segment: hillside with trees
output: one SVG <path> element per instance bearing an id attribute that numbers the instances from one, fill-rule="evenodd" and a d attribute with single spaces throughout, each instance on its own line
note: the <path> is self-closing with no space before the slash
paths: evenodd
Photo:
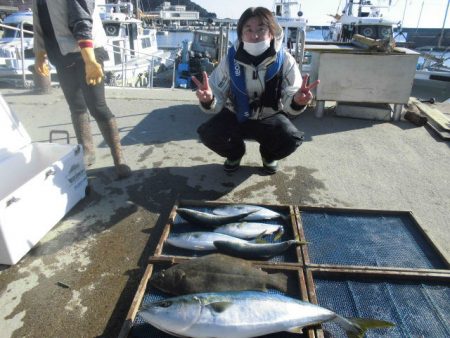
<path id="1" fill-rule="evenodd" d="M 189 0 L 173 0 L 169 2 L 173 5 L 179 5 L 186 6 L 186 10 L 191 11 L 198 11 L 201 18 L 216 18 L 216 14 L 208 12 L 204 8 Z M 142 7 L 141 9 L 145 12 L 154 10 L 164 2 L 164 0 L 139 0 Z"/>

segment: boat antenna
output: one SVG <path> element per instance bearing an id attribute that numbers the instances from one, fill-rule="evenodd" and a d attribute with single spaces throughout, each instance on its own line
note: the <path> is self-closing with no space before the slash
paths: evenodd
<path id="1" fill-rule="evenodd" d="M 439 48 L 442 47 L 442 41 L 444 33 L 446 18 L 447 20 L 448 9 L 449 11 L 450 0 L 448 0 L 445 14 L 444 18 L 441 32 L 440 37 L 438 42 L 438 46 Z"/>
<path id="2" fill-rule="evenodd" d="M 419 15 L 416 28 L 416 33 L 417 33 L 419 26 L 420 21 L 423 9 L 424 3 L 424 1 L 422 1 L 421 9 Z"/>
<path id="3" fill-rule="evenodd" d="M 342 0 L 340 0 L 336 11 L 337 15 L 339 13 L 339 9 L 341 5 Z"/>
<path id="4" fill-rule="evenodd" d="M 135 16 L 138 19 L 140 19 L 140 9 L 139 11 L 140 6 L 140 2 L 139 0 L 135 0 L 134 6 Z"/>
<path id="5" fill-rule="evenodd" d="M 405 0 L 405 4 L 403 12 L 403 14 L 401 22 L 401 26 L 403 27 L 405 15 L 407 6 L 408 0 Z"/>
<path id="6" fill-rule="evenodd" d="M 348 6 L 347 11 L 349 12 L 347 13 L 349 16 L 353 15 L 353 0 L 349 0 L 346 6 Z"/>

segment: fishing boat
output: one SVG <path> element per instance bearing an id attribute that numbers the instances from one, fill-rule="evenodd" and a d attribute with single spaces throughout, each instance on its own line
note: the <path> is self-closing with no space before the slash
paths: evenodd
<path id="1" fill-rule="evenodd" d="M 171 53 L 158 48 L 156 36 L 157 29 L 145 27 L 143 21 L 135 17 L 133 4 L 130 2 L 123 2 L 119 1 L 115 3 L 97 5 L 100 7 L 100 15 L 107 37 L 107 42 L 106 49 L 110 57 L 104 64 L 105 74 L 105 84 L 110 85 L 141 87 L 151 84 L 153 74 L 174 64 L 170 59 Z"/>
<path id="2" fill-rule="evenodd" d="M 414 88 L 421 88 L 421 91 L 425 93 L 434 100 L 436 99 L 445 100 L 450 98 L 450 48 L 448 45 L 448 37 L 446 34 L 445 24 L 450 6 L 450 1 L 448 1 L 441 29 L 439 34 L 435 31 L 435 38 L 431 38 L 426 36 L 422 36 L 422 42 L 433 43 L 430 45 L 416 47 L 416 51 L 420 53 L 416 69 L 414 80 Z M 406 41 L 408 44 L 409 33 L 408 33 Z M 420 42 L 420 40 L 416 40 L 415 43 Z M 410 38 L 409 42 L 414 41 Z M 426 30 L 433 30 L 431 29 L 423 29 Z"/>
<path id="3" fill-rule="evenodd" d="M 115 3 L 107 4 L 99 2 L 97 5 L 107 37 L 107 43 L 105 47 L 110 59 L 104 63 L 106 85 L 129 86 L 147 86 L 151 83 L 153 75 L 160 69 L 170 67 L 172 63 L 169 52 L 158 49 L 156 37 L 156 29 L 144 27 L 144 23 L 133 15 L 133 3 L 119 1 Z M 19 75 L 27 76 L 31 79 L 34 63 L 33 40 L 33 18 L 31 10 L 24 12 L 17 12 L 5 18 L 4 24 L 11 28 L 5 30 L 0 43 L 0 78 L 8 80 L 21 77 Z M 24 31 L 22 40 L 20 30 L 21 26 Z M 51 72 L 56 73 L 52 66 Z"/>
<path id="4" fill-rule="evenodd" d="M 354 34 L 359 34 L 368 38 L 385 40 L 393 38 L 393 27 L 398 24 L 384 16 L 390 7 L 390 0 L 386 5 L 386 1 L 380 0 L 375 5 L 374 1 L 364 0 L 357 1 L 351 0 L 347 0 L 341 14 L 330 15 L 334 18 L 330 25 L 328 32 L 324 37 L 325 41 L 344 42 L 351 41 Z"/>
<path id="5" fill-rule="evenodd" d="M 306 38 L 307 20 L 303 16 L 300 3 L 299 1 L 291 0 L 275 0 L 273 6 L 273 12 L 279 25 L 283 28 L 284 34 L 284 41 L 283 39 L 284 46 L 292 52 L 300 49 L 300 43 L 304 43 Z"/>
<path id="6" fill-rule="evenodd" d="M 430 96 L 437 96 L 438 99 L 442 99 L 444 100 L 450 98 L 450 47 L 445 48 L 425 47 L 421 47 L 416 49 L 420 54 L 414 79 L 414 84 L 415 88 L 425 88 L 425 92 L 429 92 Z"/>
<path id="7" fill-rule="evenodd" d="M 191 76 L 202 77 L 202 72 L 206 71 L 209 75 L 226 52 L 229 45 L 228 40 L 228 31 L 221 30 L 217 31 L 196 30 L 193 33 L 192 41 L 186 40 L 182 41 L 182 46 L 178 54 L 176 62 L 176 71 L 175 86 L 182 88 L 191 88 Z"/>
<path id="8" fill-rule="evenodd" d="M 279 24 L 284 30 L 286 38 L 290 38 L 295 33 L 296 29 L 302 29 L 306 30 L 307 24 L 307 20 L 303 17 L 303 13 L 301 9 L 300 1 L 290 0 L 275 0 L 273 6 L 273 12 L 275 15 L 276 19 Z"/>
<path id="9" fill-rule="evenodd" d="M 12 79 L 20 77 L 20 75 L 31 75 L 30 68 L 31 70 L 34 64 L 33 41 L 33 17 L 31 11 L 20 11 L 11 14 L 4 19 L 2 26 L 3 30 L 3 34 L 0 40 L 0 78 L 4 81 L 8 81 Z"/>

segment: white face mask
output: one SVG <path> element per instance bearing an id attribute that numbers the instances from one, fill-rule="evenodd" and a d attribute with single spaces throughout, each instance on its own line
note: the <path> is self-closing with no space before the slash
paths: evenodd
<path id="1" fill-rule="evenodd" d="M 266 51 L 270 46 L 270 44 L 271 40 L 269 38 L 268 40 L 264 40 L 256 43 L 247 42 L 243 41 L 243 49 L 248 53 L 253 56 L 256 56 L 260 55 Z"/>

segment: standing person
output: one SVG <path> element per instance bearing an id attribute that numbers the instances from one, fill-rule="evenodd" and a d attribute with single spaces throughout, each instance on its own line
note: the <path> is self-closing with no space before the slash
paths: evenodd
<path id="1" fill-rule="evenodd" d="M 307 86 L 307 75 L 303 80 L 294 58 L 286 51 L 282 49 L 283 32 L 270 11 L 263 7 L 253 7 L 247 9 L 240 17 L 237 28 L 238 38 L 234 46 L 228 50 L 228 54 L 212 73 L 209 80 L 205 71 L 201 82 L 193 76 L 192 80 L 198 87 L 196 93 L 203 111 L 217 114 L 198 128 L 200 140 L 209 148 L 225 158 L 224 170 L 230 172 L 237 170 L 245 151 L 244 139 L 252 139 L 258 141 L 264 171 L 269 174 L 274 174 L 278 168 L 278 161 L 293 153 L 303 140 L 303 134 L 293 125 L 287 116 L 295 116 L 303 112 L 313 96 L 310 90 L 317 86 L 319 80 Z"/>
<path id="2" fill-rule="evenodd" d="M 110 148 L 117 174 L 119 179 L 128 177 L 131 173 L 131 169 L 125 162 L 122 152 L 118 130 L 115 118 L 106 103 L 103 76 L 103 61 L 108 59 L 108 55 L 103 46 L 106 41 L 106 35 L 94 0 L 33 0 L 35 70 L 41 75 L 48 76 L 49 70 L 46 60 L 47 59 L 56 67 L 60 84 L 69 107 L 72 121 L 78 142 L 83 146 L 85 156 L 84 160 L 87 167 L 95 162 L 95 157 L 93 141 L 90 125 L 88 110 L 96 121 L 105 141 Z"/>

